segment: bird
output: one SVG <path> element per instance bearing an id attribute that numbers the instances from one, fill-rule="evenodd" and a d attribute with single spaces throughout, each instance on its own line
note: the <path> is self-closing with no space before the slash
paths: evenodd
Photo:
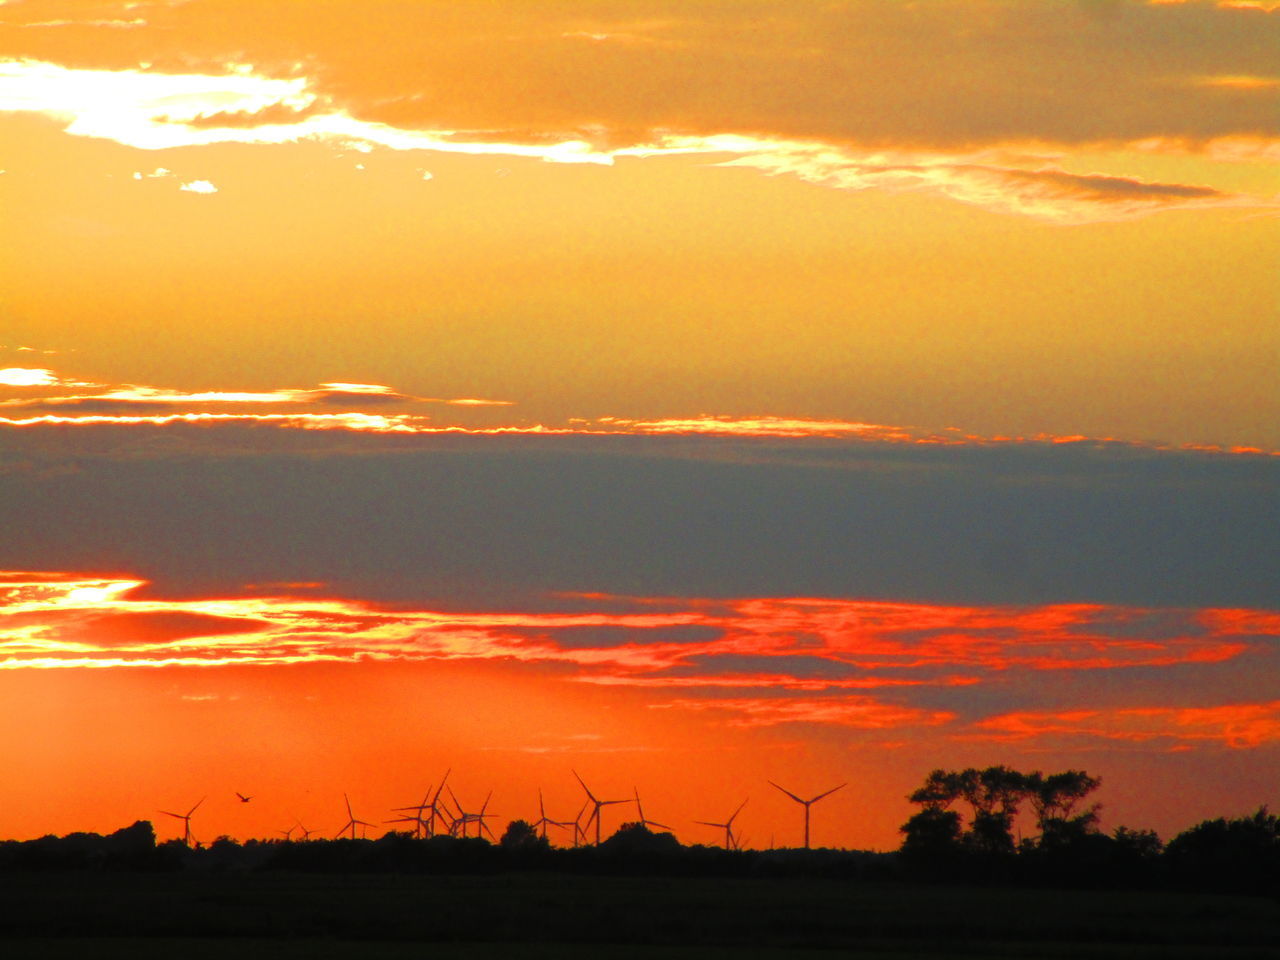
<path id="1" fill-rule="evenodd" d="M 254 797 L 250 796 L 246 796 L 236 791 L 235 794 L 239 800 L 243 803 L 248 803 Z"/>

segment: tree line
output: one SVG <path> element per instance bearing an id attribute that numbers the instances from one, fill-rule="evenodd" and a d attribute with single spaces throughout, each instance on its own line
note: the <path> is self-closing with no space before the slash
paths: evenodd
<path id="1" fill-rule="evenodd" d="M 1215 889 L 1280 891 L 1280 820 L 1263 806 L 1250 815 L 1205 820 L 1164 842 L 1154 830 L 1119 826 L 1107 834 L 1100 827 L 1101 804 L 1092 799 L 1102 781 L 1082 770 L 1024 773 L 1003 765 L 959 770 L 934 769 L 907 799 L 919 808 L 899 829 L 904 838 L 899 854 L 905 873 L 918 877 L 989 879 L 1071 885 L 1174 885 Z"/>
<path id="2" fill-rule="evenodd" d="M 553 848 L 526 820 L 511 821 L 499 841 L 443 836 L 420 838 L 395 830 L 378 839 L 236 841 L 226 837 L 192 848 L 177 839 L 157 844 L 152 823 L 144 820 L 107 836 L 84 833 L 26 841 L 0 841 L 0 871 L 99 870 L 234 872 L 238 871 L 484 873 L 526 869 L 580 873 L 734 876 L 751 875 L 839 877 L 868 880 L 987 882 L 1079 887 L 1187 888 L 1280 894 L 1280 819 L 1262 807 L 1252 814 L 1202 821 L 1165 842 L 1152 830 L 1120 826 L 1108 833 L 1101 830 L 1096 794 L 1102 781 L 1082 770 L 1024 773 L 1004 766 L 932 771 L 907 799 L 919 809 L 901 826 L 901 849 L 884 853 L 827 849 L 730 850 L 702 845 L 684 846 L 670 833 L 653 833 L 642 823 L 626 823 L 597 847 Z"/>

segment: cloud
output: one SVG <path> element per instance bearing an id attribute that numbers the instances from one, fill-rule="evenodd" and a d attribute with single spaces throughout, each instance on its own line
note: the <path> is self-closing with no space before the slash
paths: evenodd
<path id="1" fill-rule="evenodd" d="M 108 385 L 69 380 L 58 377 L 50 370 L 11 368 L 0 372 L 0 386 L 28 386 L 77 388 L 92 387 L 94 392 L 67 393 L 0 400 L 0 407 L 25 408 L 60 408 L 71 407 L 101 410 L 125 410 L 131 407 L 166 406 L 204 407 L 209 405 L 382 404 L 397 402 L 430 402 L 472 405 L 507 405 L 502 401 L 450 400 L 439 398 L 418 398 L 400 393 L 386 385 L 342 382 L 325 383 L 310 389 L 285 388 L 263 391 L 186 391 L 132 384 Z"/>
<path id="2" fill-rule="evenodd" d="M 753 153 L 722 163 L 726 166 L 744 166 L 759 169 L 773 175 L 790 174 L 812 183 L 847 190 L 929 191 L 992 211 L 1029 216 L 1051 222 L 1077 224 L 1132 219 L 1163 210 L 1220 207 L 1275 208 L 1280 201 L 1225 192 L 1203 185 L 1150 182 L 1128 177 L 1075 174 L 1052 168 L 1023 169 L 976 162 L 970 157 L 935 154 L 901 155 L 867 154 L 797 143 L 765 146 Z"/>
<path id="3" fill-rule="evenodd" d="M 53 20 L 26 22 L 18 25 L 23 28 L 86 27 L 91 28 L 102 27 L 116 29 L 132 29 L 148 25 L 146 20 L 138 18 L 129 20 L 107 19 L 85 20 Z"/>
<path id="4" fill-rule="evenodd" d="M 21 387 L 37 387 L 54 385 L 59 382 L 52 370 L 41 368 L 20 368 L 12 367 L 0 369 L 0 386 Z"/>
<path id="5" fill-rule="evenodd" d="M 199 194 L 212 194 L 218 192 L 218 188 L 208 180 L 196 180 L 182 183 L 179 189 L 185 192 L 193 192 Z"/>
<path id="6" fill-rule="evenodd" d="M 748 727 L 777 726 L 787 724 L 823 724 L 862 730 L 888 730 L 945 725 L 954 720 L 956 715 L 941 711 L 925 710 L 886 703 L 867 697 L 852 697 L 817 699 L 807 697 L 802 699 L 762 698 L 746 698 L 715 700 L 698 700 L 682 699 L 654 705 L 665 708 L 713 712 L 725 714 L 730 725 Z"/>
<path id="7" fill-rule="evenodd" d="M 459 424 L 440 424 L 414 413 L 367 413 L 357 408 L 342 414 L 210 412 L 207 407 L 323 405 L 412 409 L 415 404 L 440 404 L 462 408 L 515 407 L 514 401 L 466 397 L 457 398 L 412 396 L 386 385 L 345 382 L 326 382 L 315 388 L 280 388 L 256 391 L 228 390 L 188 391 L 133 384 L 106 385 L 65 379 L 44 368 L 10 368 L 0 371 L 0 386 L 26 386 L 42 389 L 39 395 L 0 399 L 0 408 L 46 412 L 28 417 L 0 417 L 0 427 L 31 428 L 54 425 L 90 427 L 159 426 L 182 423 L 253 423 L 287 429 L 340 429 L 428 436 L 444 434 L 581 436 L 636 435 L 701 437 L 853 439 L 869 443 L 899 443 L 928 445 L 1080 444 L 1126 446 L 1159 450 L 1183 449 L 1207 452 L 1280 456 L 1280 451 L 1242 446 L 1183 445 L 1178 447 L 1080 435 L 984 436 L 950 428 L 940 431 L 855 421 L 762 415 L 752 416 L 706 415 L 648 420 L 607 416 L 592 419 L 570 418 L 562 424 L 513 423 L 472 427 Z M 190 408 L 180 413 L 133 415 L 131 410 L 151 408 Z M 67 415 L 67 408 L 99 412 L 93 415 Z"/>
<path id="8" fill-rule="evenodd" d="M 630 610 L 452 612 L 381 607 L 363 602 L 312 596 L 245 596 L 200 600 L 131 599 L 146 583 L 137 579 L 0 573 L 3 620 L 22 635 L 5 646 L 10 668 L 49 654 L 80 652 L 82 665 L 94 665 L 94 652 L 132 650 L 143 664 L 153 655 L 185 651 L 197 663 L 210 651 L 254 661 L 282 657 L 282 646 L 297 645 L 299 655 L 340 658 L 505 658 L 572 663 L 586 670 L 582 677 L 618 684 L 633 678 L 648 686 L 754 686 L 753 676 L 766 675 L 772 688 L 839 689 L 863 686 L 970 685 L 1007 671 L 1111 670 L 1227 661 L 1244 655 L 1257 638 L 1280 639 L 1280 613 L 1251 610 L 1255 634 L 1220 636 L 1210 628 L 1238 611 L 1166 610 L 1157 626 L 1149 611 L 1074 605 L 980 608 L 835 599 L 749 598 L 711 602 L 696 598 L 657 598 L 668 610 L 651 611 L 652 599 L 643 599 Z M 1145 616 L 1154 626 L 1149 630 L 1108 635 L 1106 623 L 1130 621 Z M 45 639 L 32 640 L 33 625 Z"/>
<path id="9" fill-rule="evenodd" d="M 1239 150 L 1221 145 L 1257 139 L 1264 152 L 1278 150 L 1273 52 L 1280 28 L 1260 14 L 1193 4 L 1154 6 L 1131 0 L 1101 18 L 1071 5 L 982 0 L 917 5 L 864 2 L 799 6 L 766 1 L 687 8 L 664 0 L 646 0 L 632 19 L 611 21 L 607 8 L 553 3 L 485 10 L 451 3 L 433 5 L 430 13 L 396 5 L 377 17 L 378 2 L 328 7 L 331 35 L 299 26 L 302 47 L 283 30 L 264 31 L 246 50 L 243 30 L 231 46 L 226 26 L 245 19 L 244 7 L 211 2 L 163 11 L 165 30 L 188 40 L 187 63 L 202 63 L 206 72 L 167 73 L 121 62 L 113 69 L 78 67 L 34 59 L 0 62 L 0 109 L 38 112 L 60 118 L 69 134 L 107 138 L 145 150 L 230 142 L 282 145 L 308 139 L 361 149 L 421 150 L 607 165 L 629 158 L 728 153 L 727 163 L 844 189 L 922 190 L 994 211 L 1067 224 L 1122 220 L 1171 209 L 1275 206 L 1276 200 L 1206 183 L 1159 182 L 1102 171 L 1078 173 L 1014 154 L 1061 153 L 1076 147 L 1189 149 L 1222 162 L 1240 162 Z M 379 22 L 397 23 L 395 37 L 378 33 Z M 379 70 L 368 69 L 369 49 L 377 49 Z"/>
<path id="10" fill-rule="evenodd" d="M 1025 741 L 1097 739 L 1138 743 L 1162 742 L 1177 750 L 1208 741 L 1235 749 L 1249 749 L 1280 742 L 1280 700 L 1257 703 L 1233 703 L 1204 707 L 1155 707 L 1103 710 L 1080 710 L 1057 712 L 1024 712 L 1005 714 L 975 722 L 970 738 L 1013 743 Z"/>
<path id="11" fill-rule="evenodd" d="M 389 413 L 301 411 L 290 413 L 179 413 L 143 416 L 33 417 L 0 426 L 0 565 L 92 570 L 105 557 L 132 571 L 198 590 L 235 589 L 250 582 L 323 581 L 342 583 L 353 595 L 396 602 L 494 605 L 535 603 L 554 592 L 617 596 L 840 597 L 950 604 L 1097 604 L 1144 608 L 1271 609 L 1280 572 L 1280 545 L 1271 534 L 1280 458 L 1085 442 L 911 443 L 855 439 L 596 434 L 531 427 L 441 428 Z M 1164 657 L 1204 651 L 1197 624 L 1184 622 L 1188 641 L 1152 653 Z M 1024 656 L 1050 657 L 1054 650 L 1028 648 Z"/>
<path id="12" fill-rule="evenodd" d="M 930 728 L 955 739 L 1029 743 L 1093 740 L 1149 743 L 1180 748 L 1209 744 L 1249 749 L 1280 741 L 1280 702 L 1216 703 L 1202 692 L 1199 705 L 1151 705 L 1151 688 L 1135 689 L 1128 703 L 1108 703 L 1096 696 L 1106 679 L 1078 686 L 1070 709 L 1003 710 L 1009 673 L 1021 676 L 1042 695 L 1054 687 L 1045 672 L 1082 671 L 1098 674 L 1178 664 L 1183 671 L 1242 657 L 1251 646 L 1280 642 L 1280 611 L 1148 610 L 1071 606 L 958 608 L 943 605 L 798 598 L 631 598 L 578 598 L 577 609 L 460 611 L 373 603 L 322 595 L 227 593 L 171 599 L 139 578 L 11 571 L 0 573 L 0 669 L 160 669 L 340 662 L 499 661 L 535 669 L 554 665 L 557 682 L 628 684 L 647 692 L 650 708 L 710 714 L 725 725 L 741 727 L 822 726 L 874 735 Z M 1230 642 L 1214 632 L 1215 626 L 1239 622 L 1242 615 L 1259 634 Z M 952 707 L 930 702 L 931 691 L 949 691 Z M 1198 686 L 1192 672 L 1167 696 Z M 1108 626 L 1128 622 L 1130 630 L 1108 633 Z M 839 665 L 838 676 L 817 664 Z"/>

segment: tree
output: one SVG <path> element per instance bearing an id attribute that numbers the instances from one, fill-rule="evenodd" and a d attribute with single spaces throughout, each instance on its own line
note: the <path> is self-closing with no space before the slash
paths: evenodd
<path id="1" fill-rule="evenodd" d="M 905 836 L 902 848 L 903 853 L 916 857 L 937 858 L 952 854 L 960 849 L 962 825 L 960 814 L 956 811 L 943 809 L 938 806 L 927 806 L 899 828 Z"/>
<path id="2" fill-rule="evenodd" d="M 972 817 L 969 831 L 964 835 L 964 841 L 977 852 L 993 854 L 1010 854 L 1014 852 L 1013 825 L 1021 803 L 1027 792 L 1027 778 L 1019 772 L 1002 765 L 979 770 L 969 767 L 957 776 L 961 796 L 972 807 Z"/>
<path id="3" fill-rule="evenodd" d="M 1006 856 L 1015 852 L 1013 829 L 1023 801 L 1029 801 L 1036 815 L 1040 837 L 1022 844 L 1024 849 L 1062 848 L 1097 834 L 1098 804 L 1082 810 L 1081 802 L 1100 785 L 1100 780 L 1082 771 L 1070 770 L 1046 776 L 1038 770 L 1027 775 L 1002 764 L 983 769 L 967 768 L 958 772 L 935 768 L 907 799 L 923 808 L 899 829 L 905 836 L 903 850 L 935 854 L 961 847 L 975 853 Z M 969 807 L 968 823 L 953 806 L 962 801 Z"/>
<path id="4" fill-rule="evenodd" d="M 1176 875 L 1197 885 L 1244 888 L 1274 884 L 1280 873 L 1280 818 L 1269 813 L 1267 806 L 1262 806 L 1253 815 L 1229 819 L 1205 820 L 1173 838 L 1166 847 L 1165 856 Z"/>
<path id="5" fill-rule="evenodd" d="M 500 846 L 507 850 L 522 850 L 545 849 L 549 847 L 549 843 L 544 839 L 539 837 L 537 832 L 533 826 L 523 819 L 518 819 L 510 822 L 500 840 Z"/>

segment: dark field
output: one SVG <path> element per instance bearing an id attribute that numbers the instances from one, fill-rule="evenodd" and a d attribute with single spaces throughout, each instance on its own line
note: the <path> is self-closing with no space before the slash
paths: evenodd
<path id="1" fill-rule="evenodd" d="M 782 958 L 831 951 L 844 957 L 945 958 L 1224 958 L 1280 958 L 1280 903 L 1273 898 L 1151 892 L 1088 892 L 782 879 L 634 878 L 517 873 L 495 876 L 432 876 L 256 874 L 233 875 L 43 873 L 0 877 L 0 949 L 8 956 L 119 958 L 394 958 L 707 957 Z"/>

